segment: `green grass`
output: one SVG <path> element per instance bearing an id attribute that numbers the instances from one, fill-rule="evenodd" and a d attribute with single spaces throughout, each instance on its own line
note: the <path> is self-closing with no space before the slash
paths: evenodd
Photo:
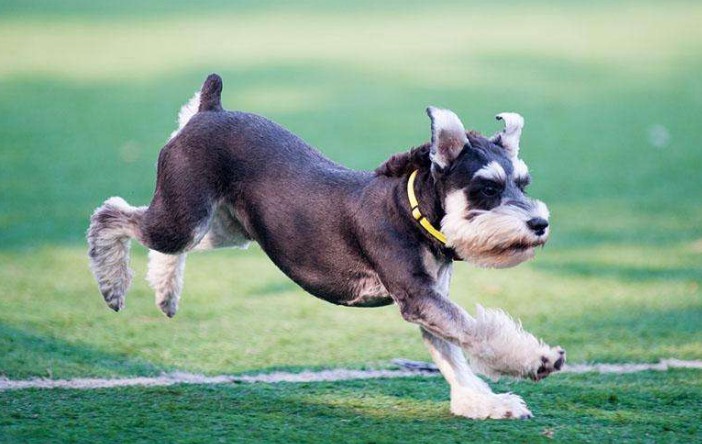
<path id="1" fill-rule="evenodd" d="M 127 299 L 127 310 L 118 314 L 105 307 L 88 272 L 84 248 L 54 248 L 0 254 L 0 282 L 12 282 L 13 291 L 4 294 L 0 328 L 0 367 L 9 377 L 49 376 L 60 377 L 150 374 L 176 369 L 213 374 L 295 366 L 300 367 L 377 365 L 396 357 L 428 359 L 416 328 L 402 320 L 395 306 L 373 309 L 348 309 L 326 304 L 304 293 L 279 272 L 257 248 L 250 251 L 225 251 L 190 255 L 186 273 L 186 286 L 179 314 L 170 321 L 154 306 L 152 293 L 142 278 L 146 264 L 142 249 L 134 256 L 134 268 L 140 272 Z M 656 248 L 619 248 L 565 249 L 561 252 L 545 251 L 535 263 L 508 272 L 470 269 L 459 264 L 453 286 L 453 298 L 471 311 L 475 303 L 506 308 L 521 318 L 528 329 L 552 342 L 567 347 L 570 361 L 653 361 L 665 357 L 701 358 L 702 336 L 698 327 L 702 318 L 695 255 L 678 249 L 661 256 Z"/>
<path id="2" fill-rule="evenodd" d="M 4 440 L 29 442 L 64 441 L 90 441 L 98 429 L 102 440 L 118 442 L 154 441 L 165 442 L 339 442 L 362 443 L 429 442 L 453 443 L 466 442 L 546 442 L 552 439 L 564 442 L 698 442 L 701 434 L 702 381 L 694 371 L 677 370 L 667 373 L 648 372 L 644 374 L 609 376 L 571 375 L 547 380 L 540 384 L 526 383 L 498 384 L 499 389 L 519 391 L 530 403 L 537 417 L 529 421 L 506 421 L 468 422 L 449 414 L 447 388 L 441 378 L 357 381 L 337 383 L 201 386 L 46 391 L 28 390 L 0 394 L 0 400 L 6 407 L 0 413 L 0 427 L 4 428 Z"/>
<path id="3" fill-rule="evenodd" d="M 0 2 L 0 262 L 0 375 L 12 378 L 151 375 L 172 369 L 215 374 L 305 368 L 382 366 L 395 357 L 427 359 L 416 328 L 402 321 L 395 307 L 356 309 L 336 307 L 309 297 L 280 273 L 259 249 L 192 254 L 188 261 L 181 311 L 172 321 L 160 314 L 143 279 L 146 252 L 136 246 L 133 263 L 137 275 L 124 312 L 116 315 L 104 306 L 88 270 L 84 234 L 90 212 L 108 196 L 119 195 L 134 204 L 147 204 L 153 190 L 155 157 L 173 127 L 176 113 L 210 71 L 223 75 L 225 106 L 261 113 L 287 126 L 337 161 L 356 168 L 372 169 L 389 155 L 428 140 L 430 128 L 423 109 L 430 103 L 455 109 L 467 126 L 490 134 L 500 128 L 492 116 L 501 111 L 519 111 L 527 120 L 521 151 L 535 178 L 529 192 L 550 204 L 553 231 L 549 245 L 532 262 L 510 270 L 479 270 L 457 263 L 451 297 L 471 311 L 475 303 L 500 307 L 521 318 L 528 330 L 567 349 L 570 362 L 649 362 L 664 358 L 702 359 L 702 174 L 702 134 L 697 116 L 702 115 L 702 5 L 695 2 L 498 3 L 339 3 L 310 1 L 300 5 L 209 2 L 93 2 L 74 0 L 67 2 Z M 555 376 L 543 384 L 501 383 L 498 388 L 523 393 L 538 418 L 520 423 L 472 423 L 449 417 L 446 385 L 439 379 L 353 382 L 329 384 L 68 391 L 0 392 L 0 440 L 176 440 L 197 441 L 209 438 L 291 441 L 533 441 L 544 434 L 573 441 L 699 441 L 700 375 L 693 370 L 620 376 Z M 668 142 L 657 146 L 650 135 L 663 126 Z"/>

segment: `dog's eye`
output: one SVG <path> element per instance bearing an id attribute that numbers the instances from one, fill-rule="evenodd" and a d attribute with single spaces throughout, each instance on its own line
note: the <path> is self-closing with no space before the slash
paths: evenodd
<path id="1" fill-rule="evenodd" d="M 499 190 L 497 187 L 490 185 L 485 185 L 481 190 L 482 194 L 488 197 L 492 197 L 496 196 L 499 192 Z"/>

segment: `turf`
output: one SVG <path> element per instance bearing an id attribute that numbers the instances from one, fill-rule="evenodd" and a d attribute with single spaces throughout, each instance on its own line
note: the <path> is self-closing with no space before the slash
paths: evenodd
<path id="1" fill-rule="evenodd" d="M 702 186 L 702 137 L 697 116 L 702 115 L 702 6 L 696 2 L 492 3 L 305 2 L 299 5 L 219 2 L 11 2 L 0 0 L 0 259 L 0 375 L 12 378 L 151 375 L 175 369 L 213 374 L 306 368 L 383 366 L 393 357 L 428 359 L 415 328 L 401 320 L 395 307 L 362 310 L 336 307 L 311 298 L 284 277 L 258 248 L 190 255 L 181 310 L 172 321 L 159 314 L 144 280 L 145 251 L 135 246 L 133 262 L 137 275 L 124 312 L 116 315 L 104 307 L 88 270 L 84 234 L 91 211 L 109 196 L 120 195 L 132 204 L 147 204 L 153 190 L 155 157 L 173 127 L 177 111 L 211 70 L 224 76 L 224 106 L 261 113 L 287 126 L 334 159 L 352 167 L 371 169 L 391 154 L 428 140 L 430 127 L 423 110 L 429 104 L 453 108 L 468 126 L 490 134 L 500 128 L 492 116 L 501 111 L 519 111 L 527 120 L 521 149 L 534 177 L 529 192 L 547 202 L 552 212 L 552 239 L 533 262 L 508 270 L 480 270 L 457 264 L 451 296 L 471 312 L 475 303 L 504 308 L 549 342 L 566 347 L 570 362 L 649 362 L 668 357 L 702 359 L 702 207 L 699 197 Z M 533 400 L 536 421 L 514 425 L 468 423 L 448 417 L 445 386 L 439 379 L 302 385 L 104 390 L 95 392 L 31 391 L 2 393 L 2 440 L 89 440 L 85 417 L 99 421 L 100 438 L 110 439 L 128 431 L 132 440 L 147 440 L 168 432 L 171 441 L 239 436 L 270 441 L 346 438 L 369 442 L 425 440 L 532 440 L 548 429 L 557 437 L 581 440 L 689 441 L 700 436 L 693 416 L 701 376 L 694 371 L 622 376 L 557 376 L 543 385 L 516 384 L 513 389 Z M 354 434 L 333 435 L 361 423 L 370 425 Z M 192 404 L 201 412 L 194 421 L 181 410 Z M 125 415 L 83 414 L 119 408 Z M 164 420 L 148 410 L 176 412 Z"/>
<path id="2" fill-rule="evenodd" d="M 416 359 L 428 359 L 416 328 L 402 321 L 395 306 L 373 309 L 340 308 L 309 297 L 282 275 L 258 249 L 191 255 L 186 272 L 186 286 L 180 313 L 170 321 L 154 306 L 153 295 L 142 278 L 146 264 L 143 250 L 137 251 L 132 265 L 141 272 L 128 296 L 126 310 L 118 314 L 105 307 L 88 272 L 84 248 L 53 248 L 0 254 L 0 282 L 13 283 L 13 291 L 4 293 L 0 342 L 0 367 L 8 377 L 51 376 L 60 377 L 150 374 L 176 369 L 213 374 L 296 366 L 352 366 L 377 365 L 399 356 Z M 571 362 L 655 361 L 665 357 L 701 358 L 702 336 L 698 327 L 702 314 L 694 255 L 681 249 L 662 256 L 656 248 L 564 249 L 559 255 L 546 250 L 534 264 L 507 271 L 472 270 L 459 266 L 453 285 L 453 298 L 471 311 L 475 303 L 506 308 L 521 318 L 527 328 L 552 343 L 566 346 Z M 604 274 L 597 271 L 610 260 L 618 265 Z"/>
<path id="3" fill-rule="evenodd" d="M 0 402 L 7 406 L 0 414 L 0 424 L 6 441 L 40 442 L 53 441 L 90 441 L 99 435 L 101 440 L 117 442 L 157 441 L 162 442 L 336 442 L 362 443 L 431 442 L 451 443 L 466 442 L 545 442 L 551 439 L 567 442 L 691 442 L 699 440 L 702 403 L 702 380 L 692 371 L 677 370 L 667 373 L 650 372 L 635 375 L 581 376 L 570 375 L 538 384 L 524 383 L 500 384 L 499 389 L 520 391 L 530 402 L 537 418 L 529 421 L 507 421 L 469 422 L 449 415 L 447 387 L 440 379 L 377 380 L 336 383 L 212 386 L 185 386 L 143 389 L 42 391 L 28 390 L 16 393 L 0 393 Z"/>

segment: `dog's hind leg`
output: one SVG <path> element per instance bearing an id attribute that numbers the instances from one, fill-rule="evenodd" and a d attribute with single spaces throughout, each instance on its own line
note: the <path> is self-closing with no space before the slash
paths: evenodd
<path id="1" fill-rule="evenodd" d="M 186 254 L 184 253 L 174 255 L 164 254 L 154 250 L 150 250 L 149 253 L 147 280 L 155 292 L 156 304 L 165 315 L 172 318 L 176 313 L 183 286 L 183 276 L 185 265 Z"/>
<path id="2" fill-rule="evenodd" d="M 186 254 L 172 255 L 163 254 L 153 250 L 149 254 L 149 267 L 147 278 L 151 286 L 155 290 L 156 304 L 168 317 L 173 317 L 176 313 L 183 286 L 183 276 Z M 247 248 L 251 241 L 245 232 L 243 227 L 233 214 L 231 207 L 225 203 L 218 204 L 209 223 L 208 230 L 191 251 L 205 251 L 220 248 Z"/>
<path id="3" fill-rule="evenodd" d="M 159 175 L 160 182 L 156 189 L 169 189 L 169 193 L 157 193 L 145 214 L 142 226 L 142 243 L 150 249 L 147 276 L 147 280 L 155 292 L 157 306 L 169 317 L 173 317 L 176 313 L 182 288 L 186 253 L 199 243 L 209 230 L 212 219 L 213 206 L 205 185 L 186 190 L 182 182 L 171 181 L 169 174 Z M 174 199 L 165 199 L 162 194 L 178 196 Z"/>
<path id="4" fill-rule="evenodd" d="M 213 208 L 211 195 L 206 184 L 172 179 L 171 175 L 160 171 L 156 194 L 149 207 L 133 207 L 120 198 L 114 197 L 108 200 L 93 213 L 87 235 L 89 247 L 90 266 L 105 300 L 109 307 L 118 312 L 124 307 L 125 295 L 131 283 L 132 273 L 129 267 L 130 240 L 134 237 L 147 247 L 162 254 L 152 256 L 149 280 L 160 295 L 167 315 L 172 316 L 177 305 L 177 295 L 182 287 L 183 253 L 197 245 L 208 230 Z M 176 296 L 175 301 L 168 301 L 169 295 Z M 160 170 L 170 168 L 164 165 Z"/>
<path id="5" fill-rule="evenodd" d="M 208 231 L 215 204 L 226 187 L 217 176 L 210 173 L 214 170 L 206 155 L 200 153 L 207 148 L 200 142 L 176 137 L 197 112 L 215 112 L 222 111 L 220 100 L 222 85 L 220 77 L 213 74 L 208 77 L 199 93 L 184 106 L 179 116 L 179 128 L 159 154 L 156 191 L 149 207 L 132 207 L 120 198 L 111 198 L 93 213 L 88 234 L 89 252 L 91 267 L 107 304 L 116 311 L 123 308 L 125 294 L 131 282 L 132 273 L 128 266 L 130 243 L 131 238 L 135 238 L 148 248 L 157 252 L 152 254 L 148 280 L 156 290 L 161 308 L 170 316 L 174 314 L 182 283 L 185 252 L 197 245 Z"/>
<path id="6" fill-rule="evenodd" d="M 173 317 L 176 313 L 183 286 L 183 276 L 185 264 L 186 252 L 174 255 L 161 253 L 152 249 L 149 253 L 149 262 L 147 276 L 147 280 L 155 292 L 156 305 L 169 317 Z M 250 239 L 246 235 L 242 226 L 234 216 L 229 206 L 225 204 L 219 204 L 215 209 L 207 230 L 203 237 L 191 251 L 204 251 L 213 249 L 230 247 L 245 248 L 249 245 Z"/>
<path id="7" fill-rule="evenodd" d="M 90 267 L 98 283 L 99 288 L 108 306 L 117 312 L 124 307 L 124 297 L 131 283 L 132 273 L 129 267 L 129 255 L 131 238 L 139 238 L 141 233 L 140 226 L 146 211 L 146 207 L 133 207 L 119 197 L 112 197 L 94 212 L 87 235 L 89 249 Z"/>

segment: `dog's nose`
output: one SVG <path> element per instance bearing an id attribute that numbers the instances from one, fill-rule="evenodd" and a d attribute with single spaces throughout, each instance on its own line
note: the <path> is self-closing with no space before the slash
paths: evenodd
<path id="1" fill-rule="evenodd" d="M 549 224 L 547 220 L 538 217 L 530 219 L 526 224 L 536 235 L 544 235 L 545 231 Z"/>

